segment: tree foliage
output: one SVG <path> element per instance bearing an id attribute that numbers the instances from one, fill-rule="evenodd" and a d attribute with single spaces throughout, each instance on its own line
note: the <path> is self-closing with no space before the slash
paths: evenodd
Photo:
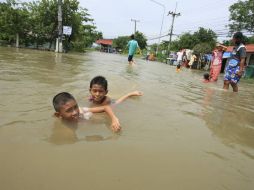
<path id="1" fill-rule="evenodd" d="M 13 0 L 8 0 L 5 2 L 0 3 L 0 30 L 0 40 L 5 40 L 10 43 L 13 43 L 15 40 L 17 35 L 20 36 L 24 36 L 27 34 L 29 26 L 28 17 L 29 17 L 28 12 L 22 5 L 18 4 Z"/>
<path id="2" fill-rule="evenodd" d="M 145 49 L 147 45 L 147 40 L 145 36 L 142 32 L 137 31 L 135 34 L 135 38 L 137 41 L 139 45 L 140 49 Z"/>
<path id="3" fill-rule="evenodd" d="M 244 30 L 248 31 L 252 33 L 254 32 L 254 0 L 247 0 L 245 1 L 239 1 L 236 3 L 230 6 L 229 10 L 230 12 L 230 20 L 233 23 L 229 24 L 230 30 L 232 33 L 238 31 Z"/>
<path id="4" fill-rule="evenodd" d="M 118 48 L 124 50 L 126 50 L 129 39 L 130 41 L 130 36 L 121 36 L 117 37 L 117 38 L 113 40 L 113 47 Z M 135 34 L 135 38 L 137 41 L 139 45 L 140 49 L 145 49 L 147 45 L 147 40 L 144 34 L 138 31 Z"/>
<path id="5" fill-rule="evenodd" d="M 248 37 L 244 35 L 244 36 L 243 40 L 245 44 L 254 44 L 254 36 Z M 232 40 L 224 40 L 223 43 L 224 45 L 229 46 L 233 46 L 234 44 Z"/>
<path id="6" fill-rule="evenodd" d="M 118 48 L 122 50 L 125 50 L 127 48 L 127 44 L 130 39 L 130 37 L 128 36 L 121 36 L 117 37 L 117 38 L 113 40 L 113 47 Z"/>
<path id="7" fill-rule="evenodd" d="M 194 46 L 193 49 L 196 54 L 204 54 L 211 53 L 213 49 L 213 48 L 209 43 L 203 42 L 205 43 L 200 43 Z"/>
<path id="8" fill-rule="evenodd" d="M 58 0 L 49 0 L 33 1 L 25 3 L 19 4 L 14 0 L 6 0 L 6 2 L 0 3 L 0 23 L 1 27 L 0 32 L 0 40 L 8 40 L 9 43 L 12 43 L 17 36 L 14 35 L 19 34 L 22 42 L 26 45 L 33 44 L 42 45 L 46 43 L 50 43 L 49 48 L 51 48 L 52 43 L 55 43 L 55 40 L 58 35 Z M 71 48 L 83 50 L 85 47 L 89 47 L 94 41 L 102 36 L 101 32 L 96 31 L 96 27 L 93 23 L 93 20 L 88 13 L 88 10 L 79 6 L 79 1 L 75 0 L 62 0 L 62 12 L 63 26 L 72 26 L 72 32 L 71 36 L 65 36 L 64 40 L 64 44 L 71 44 Z"/>
<path id="9" fill-rule="evenodd" d="M 210 29 L 206 29 L 201 27 L 198 31 L 194 32 L 193 34 L 187 33 L 182 34 L 179 38 L 171 42 L 170 49 L 170 50 L 177 51 L 181 49 L 192 49 L 196 46 L 199 47 L 198 44 L 205 45 L 207 48 L 209 45 L 209 49 L 213 48 L 215 46 L 217 38 L 216 34 Z M 168 42 L 163 42 L 160 49 L 162 49 L 168 46 Z"/>

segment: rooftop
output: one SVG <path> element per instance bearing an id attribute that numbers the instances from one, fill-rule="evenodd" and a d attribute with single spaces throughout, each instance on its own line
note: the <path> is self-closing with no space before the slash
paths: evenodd
<path id="1" fill-rule="evenodd" d="M 97 44 L 106 45 L 112 45 L 113 41 L 112 39 L 100 39 L 96 41 Z"/>
<path id="2" fill-rule="evenodd" d="M 247 44 L 246 46 L 245 44 L 246 50 L 246 52 L 249 53 L 254 53 L 254 44 Z M 228 46 L 226 50 L 228 52 L 232 52 L 234 46 Z"/>

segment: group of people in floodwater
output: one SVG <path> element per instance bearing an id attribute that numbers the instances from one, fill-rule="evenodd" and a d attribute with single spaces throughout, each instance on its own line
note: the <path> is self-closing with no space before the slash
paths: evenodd
<path id="1" fill-rule="evenodd" d="M 77 102 L 71 94 L 67 92 L 61 92 L 54 96 L 53 100 L 53 104 L 55 111 L 54 115 L 58 118 L 65 123 L 76 123 L 81 120 L 89 119 L 93 113 L 106 112 L 109 117 L 110 117 L 112 122 L 111 126 L 113 131 L 118 131 L 121 129 L 119 120 L 115 115 L 112 108 L 118 104 L 133 96 L 141 96 L 144 94 L 139 91 L 134 91 L 127 94 L 115 101 L 114 101 L 107 96 L 108 90 L 108 84 L 106 78 L 102 76 L 95 76 L 91 81 L 89 90 L 91 95 L 89 98 L 90 103 L 91 103 L 90 107 L 79 107 Z M 224 82 L 223 89 L 229 89 L 229 85 L 231 85 L 234 92 L 238 92 L 238 83 L 244 71 L 244 67 L 246 55 L 246 49 L 243 43 L 243 34 L 240 32 L 236 32 L 233 36 L 232 40 L 235 45 L 231 54 L 231 56 L 225 69 Z M 204 74 L 204 82 L 213 82 L 217 81 L 221 70 L 222 64 L 222 56 L 225 49 L 225 46 L 218 44 L 214 50 L 212 56 L 210 71 L 210 73 Z M 127 47 L 129 48 L 128 60 L 130 65 L 134 65 L 133 57 L 136 51 L 140 47 L 132 34 L 131 39 L 128 43 Z M 181 71 L 181 67 L 184 61 L 184 52 L 181 52 L 182 56 L 178 55 L 179 59 L 177 57 L 177 72 Z M 189 66 L 192 66 L 193 61 L 195 61 L 195 57 L 192 57 L 188 63 Z"/>
<path id="2" fill-rule="evenodd" d="M 238 83 L 243 74 L 246 56 L 246 49 L 244 45 L 244 35 L 240 32 L 236 32 L 233 36 L 232 40 L 234 44 L 233 52 L 231 52 L 231 56 L 227 65 L 226 64 L 224 79 L 224 84 L 223 89 L 228 90 L 230 84 L 232 87 L 234 92 L 238 92 Z M 216 82 L 221 71 L 222 65 L 223 54 L 227 47 L 223 45 L 218 43 L 212 53 L 211 58 L 206 58 L 211 60 L 210 69 L 210 73 L 204 73 L 204 82 Z M 190 50 L 181 50 L 175 54 L 175 58 L 177 67 L 177 72 L 181 71 L 180 70 L 181 66 L 186 66 L 193 69 L 193 65 L 197 60 L 197 55 L 192 53 Z M 129 52 L 128 55 L 128 60 L 130 65 L 134 64 L 133 57 L 137 49 L 139 49 L 138 43 L 135 39 L 134 35 L 131 35 L 131 39 L 128 43 Z"/>
<path id="3" fill-rule="evenodd" d="M 243 74 L 246 56 L 246 47 L 244 46 L 243 35 L 241 32 L 236 32 L 233 36 L 232 42 L 234 43 L 234 47 L 228 62 L 225 68 L 224 83 L 223 89 L 228 90 L 230 84 L 232 87 L 234 92 L 238 92 L 238 83 Z M 221 71 L 222 66 L 223 54 L 227 47 L 223 45 L 218 43 L 212 53 L 210 60 L 210 73 L 205 73 L 203 82 L 207 83 L 210 82 L 216 82 Z M 187 61 L 187 56 L 186 51 L 183 50 L 179 52 L 178 51 L 176 60 L 177 66 L 176 70 L 179 72 L 181 66 L 186 66 L 190 68 L 192 68 L 195 61 L 197 61 L 197 55 L 193 54 L 192 53 L 191 57 L 189 61 Z"/>

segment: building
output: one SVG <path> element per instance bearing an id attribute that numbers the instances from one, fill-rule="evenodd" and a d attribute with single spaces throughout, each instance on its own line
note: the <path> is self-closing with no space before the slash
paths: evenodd
<path id="1" fill-rule="evenodd" d="M 111 53 L 113 52 L 112 43 L 113 45 L 113 40 L 111 39 L 100 39 L 96 41 L 96 44 L 100 45 L 100 47 L 101 51 Z"/>

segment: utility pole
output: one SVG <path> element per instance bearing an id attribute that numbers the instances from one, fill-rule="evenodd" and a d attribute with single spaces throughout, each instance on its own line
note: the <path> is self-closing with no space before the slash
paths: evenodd
<path id="1" fill-rule="evenodd" d="M 174 11 L 169 11 L 168 15 L 172 15 L 172 22 L 170 31 L 169 36 L 170 36 L 169 40 L 168 49 L 168 56 L 170 53 L 170 49 L 171 43 L 173 32 L 174 21 L 176 16 L 181 16 L 181 14 L 180 13 L 176 13 L 177 6 L 177 2 L 176 4 L 175 11 L 173 12 Z"/>
<path id="2" fill-rule="evenodd" d="M 62 0 L 58 0 L 58 38 L 56 40 L 56 48 L 55 52 L 63 53 L 61 52 L 63 52 L 62 37 L 63 32 L 62 19 Z"/>
<path id="3" fill-rule="evenodd" d="M 164 7 L 166 6 L 154 0 L 149 0 L 155 3 L 163 8 L 163 13 L 161 25 L 160 30 L 159 39 L 158 37 L 158 42 L 156 50 L 156 56 L 157 56 L 159 49 L 160 42 L 161 36 L 163 25 L 164 20 L 165 10 L 166 8 Z"/>
<path id="4" fill-rule="evenodd" d="M 130 20 L 133 21 L 135 25 L 134 26 L 134 35 L 136 32 L 136 23 L 141 21 L 133 19 L 132 19 Z"/>

